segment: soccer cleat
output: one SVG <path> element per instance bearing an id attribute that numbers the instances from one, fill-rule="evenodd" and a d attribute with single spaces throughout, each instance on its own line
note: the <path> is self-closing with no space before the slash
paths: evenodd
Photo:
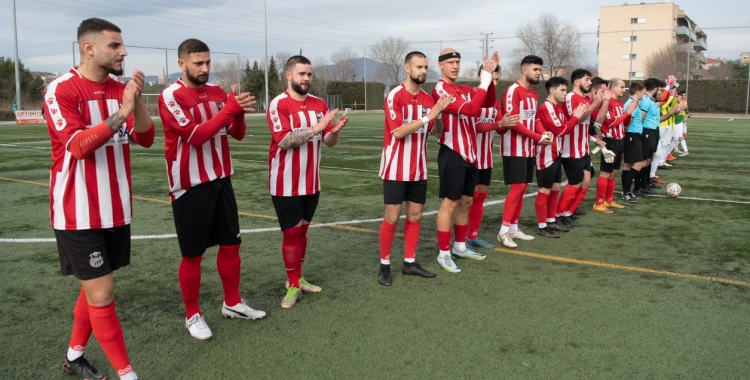
<path id="1" fill-rule="evenodd" d="M 625 202 L 626 201 L 630 203 L 638 203 L 638 200 L 636 196 L 631 192 L 629 192 L 624 195 Z"/>
<path id="2" fill-rule="evenodd" d="M 664 181 L 657 177 L 654 177 L 650 179 L 650 182 L 653 184 L 661 185 L 664 184 Z"/>
<path id="3" fill-rule="evenodd" d="M 573 214 L 575 216 L 583 216 L 587 213 L 579 208 L 575 210 Z"/>
<path id="4" fill-rule="evenodd" d="M 456 265 L 452 259 L 451 255 L 447 255 L 444 257 L 440 257 L 442 256 L 438 255 L 437 260 L 438 264 L 446 271 L 452 273 L 460 273 L 461 269 Z"/>
<path id="5" fill-rule="evenodd" d="M 668 166 L 661 165 L 657 167 L 659 168 L 657 169 L 662 170 L 672 170 L 672 168 Z"/>
<path id="6" fill-rule="evenodd" d="M 550 223 L 550 222 L 547 223 L 547 227 L 554 231 L 567 232 L 570 230 L 569 228 L 562 225 L 561 225 L 558 221 Z"/>
<path id="7" fill-rule="evenodd" d="M 94 367 L 82 356 L 74 360 L 68 360 L 67 355 L 64 355 L 62 366 L 64 371 L 70 374 L 75 374 L 86 380 L 107 380 L 106 374 L 100 371 Z"/>
<path id="8" fill-rule="evenodd" d="M 593 209 L 593 211 L 598 212 L 600 212 L 606 214 L 610 214 L 614 213 L 613 211 L 608 208 L 603 204 L 598 204 L 600 205 L 594 204 Z"/>
<path id="9" fill-rule="evenodd" d="M 666 166 L 670 167 L 674 165 L 674 160 L 666 160 L 664 164 Z"/>
<path id="10" fill-rule="evenodd" d="M 432 278 L 436 276 L 436 274 L 422 268 L 418 262 L 408 263 L 405 262 L 402 268 L 402 275 L 414 275 L 423 277 L 428 278 Z"/>
<path id="11" fill-rule="evenodd" d="M 189 331 L 190 335 L 197 339 L 204 340 L 208 339 L 212 337 L 212 333 L 210 329 L 205 322 L 204 318 L 198 313 L 197 313 L 185 321 L 185 326 Z"/>
<path id="12" fill-rule="evenodd" d="M 651 195 L 645 192 L 641 189 L 634 191 L 633 193 L 636 197 L 641 198 L 647 198 Z"/>
<path id="13" fill-rule="evenodd" d="M 605 204 L 608 208 L 623 209 L 626 207 L 622 205 L 613 200 L 612 202 L 606 202 Z"/>
<path id="14" fill-rule="evenodd" d="M 661 189 L 662 187 L 661 185 L 657 185 L 657 184 L 652 183 L 647 186 L 651 189 Z"/>
<path id="15" fill-rule="evenodd" d="M 473 260 L 483 260 L 487 258 L 484 254 L 478 253 L 473 250 L 467 246 L 464 251 L 457 251 L 454 246 L 451 250 L 451 255 L 456 258 L 466 259 Z"/>
<path id="16" fill-rule="evenodd" d="M 519 229 L 520 230 L 518 230 L 514 232 L 510 232 L 509 234 L 511 238 L 516 239 L 527 241 L 530 241 L 535 240 L 535 237 L 526 234 Z"/>
<path id="17" fill-rule="evenodd" d="M 666 160 L 668 161 L 672 161 L 676 160 L 676 157 L 670 153 L 670 155 L 669 153 Z"/>
<path id="18" fill-rule="evenodd" d="M 378 283 L 385 286 L 389 286 L 392 285 L 392 280 L 390 270 L 390 265 L 388 264 L 380 264 L 380 267 L 378 277 Z"/>
<path id="19" fill-rule="evenodd" d="M 680 154 L 681 157 L 688 156 L 689 154 L 688 150 L 687 152 L 686 150 L 685 152 Z"/>
<path id="20" fill-rule="evenodd" d="M 537 231 L 539 235 L 551 238 L 559 238 L 559 235 L 555 233 L 553 229 L 551 229 L 548 224 L 548 226 L 544 228 L 538 228 Z"/>
<path id="21" fill-rule="evenodd" d="M 479 237 L 475 238 L 477 239 L 467 239 L 466 244 L 469 246 L 480 248 L 486 248 L 491 249 L 495 247 L 494 245 L 486 242 L 484 240 Z"/>
<path id="22" fill-rule="evenodd" d="M 684 152 L 678 148 L 676 148 L 672 151 L 675 153 L 681 154 Z"/>
<path id="23" fill-rule="evenodd" d="M 227 306 L 224 302 L 221 311 L 224 316 L 228 318 L 238 318 L 254 320 L 263 318 L 266 316 L 266 312 L 260 310 L 256 310 L 249 306 L 246 300 L 242 298 L 240 303 L 231 307 Z"/>
<path id="24" fill-rule="evenodd" d="M 301 290 L 306 293 L 313 293 L 322 292 L 323 289 L 320 286 L 314 285 L 310 283 L 303 277 L 301 277 L 299 281 L 300 287 Z M 285 285 L 285 289 L 289 289 L 289 282 L 287 281 Z"/>
<path id="25" fill-rule="evenodd" d="M 656 190 L 649 187 L 648 188 L 642 189 L 642 191 L 648 193 L 650 195 L 655 195 L 659 193 Z"/>
<path id="26" fill-rule="evenodd" d="M 498 238 L 497 236 L 498 241 L 502 243 L 504 247 L 513 248 L 517 248 L 517 245 L 513 240 L 509 233 L 504 233 L 506 234 L 498 234 Z"/>
<path id="27" fill-rule="evenodd" d="M 281 300 L 280 306 L 285 309 L 289 309 L 294 306 L 301 296 L 302 292 L 299 288 L 294 287 L 290 287 L 287 291 L 286 296 Z"/>
<path id="28" fill-rule="evenodd" d="M 566 216 L 568 217 L 564 217 L 566 222 L 565 226 L 570 228 L 577 227 L 582 227 L 582 225 L 576 221 L 576 219 L 571 216 Z"/>

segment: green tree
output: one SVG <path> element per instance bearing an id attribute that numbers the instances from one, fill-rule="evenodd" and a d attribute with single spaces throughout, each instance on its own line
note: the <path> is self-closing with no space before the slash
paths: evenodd
<path id="1" fill-rule="evenodd" d="M 256 99 L 260 102 L 265 93 L 265 83 L 264 72 L 256 60 L 251 67 L 248 60 L 245 67 L 245 77 L 243 81 L 245 84 L 244 92 L 245 91 L 256 97 Z"/>
<path id="2" fill-rule="evenodd" d="M 21 95 L 23 104 L 32 104 L 36 106 L 41 103 L 44 89 L 44 82 L 42 78 L 33 76 L 29 70 L 24 67 L 22 62 L 19 62 L 19 67 L 21 90 Z M 15 102 L 16 97 L 14 61 L 10 58 L 0 57 L 0 106 L 6 107 Z"/>

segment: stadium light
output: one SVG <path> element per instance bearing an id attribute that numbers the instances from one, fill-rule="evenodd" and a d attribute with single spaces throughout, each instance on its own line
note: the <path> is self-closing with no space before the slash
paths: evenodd
<path id="1" fill-rule="evenodd" d="M 748 67 L 748 83 L 747 87 L 746 104 L 746 116 L 748 116 L 748 108 L 750 104 L 750 56 L 744 56 L 743 59 L 749 63 L 747 63 Z"/>

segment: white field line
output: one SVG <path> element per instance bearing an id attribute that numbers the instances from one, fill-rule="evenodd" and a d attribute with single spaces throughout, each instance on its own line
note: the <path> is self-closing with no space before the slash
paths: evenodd
<path id="1" fill-rule="evenodd" d="M 703 198 L 689 197 L 685 197 L 681 196 L 675 199 L 683 199 L 692 200 L 703 201 L 720 202 L 724 203 L 743 204 L 750 204 L 750 201 L 737 201 L 731 200 L 711 199 Z M 665 198 L 669 198 L 668 196 L 662 195 L 651 195 L 654 197 Z"/>

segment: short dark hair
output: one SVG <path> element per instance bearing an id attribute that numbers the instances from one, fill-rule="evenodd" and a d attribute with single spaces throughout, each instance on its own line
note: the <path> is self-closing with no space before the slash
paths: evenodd
<path id="1" fill-rule="evenodd" d="M 520 65 L 522 67 L 527 65 L 534 64 L 543 65 L 543 60 L 541 57 L 534 55 L 527 55 L 521 60 Z"/>
<path id="2" fill-rule="evenodd" d="M 649 78 L 644 82 L 645 90 L 649 92 L 661 86 L 661 82 L 662 83 L 659 79 L 655 78 Z"/>
<path id="3" fill-rule="evenodd" d="M 608 81 L 607 81 L 602 78 L 597 76 L 592 78 L 592 85 L 591 89 L 593 90 L 598 89 L 602 87 L 607 84 L 608 84 Z"/>
<path id="4" fill-rule="evenodd" d="M 106 20 L 98 18 L 90 18 L 82 21 L 77 30 L 77 39 L 79 39 L 84 35 L 90 33 L 100 33 L 104 31 L 109 31 L 121 33 L 121 29 L 114 24 Z"/>
<path id="5" fill-rule="evenodd" d="M 571 75 L 571 79 L 570 82 L 573 83 L 577 80 L 585 77 L 586 76 L 592 77 L 593 76 L 591 72 L 585 69 L 580 68 L 573 71 Z"/>
<path id="6" fill-rule="evenodd" d="M 404 63 L 405 64 L 409 63 L 413 57 L 426 58 L 427 58 L 425 54 L 419 51 L 413 51 L 411 52 L 410 52 L 405 56 Z"/>
<path id="7" fill-rule="evenodd" d="M 610 87 L 615 87 L 619 86 L 619 84 L 622 80 L 618 78 L 615 77 L 615 78 L 610 79 L 609 83 Z"/>
<path id="8" fill-rule="evenodd" d="M 307 58 L 301 55 L 294 55 L 287 60 L 285 67 L 285 71 L 292 71 L 292 70 L 296 64 L 301 64 L 312 65 L 311 61 Z"/>
<path id="9" fill-rule="evenodd" d="M 685 95 L 686 93 L 686 91 L 682 90 L 683 91 L 679 91 L 678 94 L 679 95 Z"/>
<path id="10" fill-rule="evenodd" d="M 178 58 L 184 58 L 190 54 L 195 53 L 210 52 L 209 47 L 203 42 L 197 39 L 191 38 L 184 41 L 179 45 L 178 50 Z"/>
<path id="11" fill-rule="evenodd" d="M 645 88 L 643 84 L 639 82 L 632 82 L 629 87 L 629 91 L 630 95 L 634 95 L 638 92 L 644 90 L 644 88 Z"/>
<path id="12" fill-rule="evenodd" d="M 565 78 L 556 76 L 551 78 L 545 82 L 545 87 L 548 93 L 549 93 L 552 88 L 556 88 L 561 86 L 563 85 L 567 86 L 568 84 L 567 80 Z"/>

